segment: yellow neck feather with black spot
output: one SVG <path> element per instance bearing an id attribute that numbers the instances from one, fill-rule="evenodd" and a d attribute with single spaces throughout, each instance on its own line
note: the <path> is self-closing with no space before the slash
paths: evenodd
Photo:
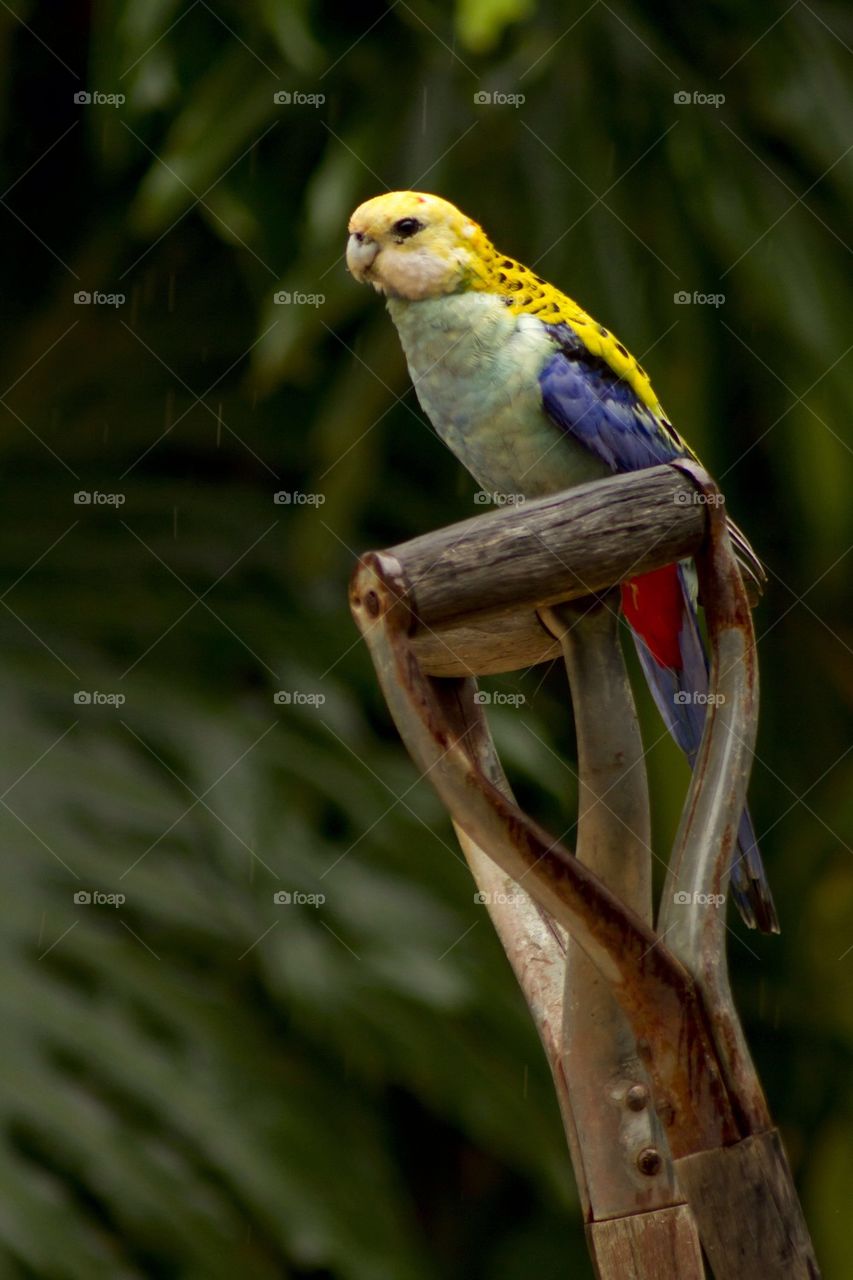
<path id="1" fill-rule="evenodd" d="M 659 417 L 664 428 L 675 435 L 645 371 L 621 342 L 605 328 L 599 324 L 573 300 L 519 262 L 498 252 L 479 226 L 470 241 L 473 260 L 469 287 L 476 290 L 496 293 L 508 298 L 507 305 L 512 312 L 534 315 L 547 324 L 567 323 L 575 331 L 591 355 L 604 359 L 616 375 L 627 382 L 643 404 Z"/>

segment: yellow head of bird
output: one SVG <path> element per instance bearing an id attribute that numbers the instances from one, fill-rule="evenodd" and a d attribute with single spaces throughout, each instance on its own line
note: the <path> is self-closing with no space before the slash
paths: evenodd
<path id="1" fill-rule="evenodd" d="M 349 270 L 358 281 L 371 283 L 377 290 L 389 296 L 417 300 L 452 293 L 476 273 L 487 241 L 481 228 L 449 202 L 435 195 L 409 191 L 380 195 L 360 205 L 350 219 L 346 259 Z"/>

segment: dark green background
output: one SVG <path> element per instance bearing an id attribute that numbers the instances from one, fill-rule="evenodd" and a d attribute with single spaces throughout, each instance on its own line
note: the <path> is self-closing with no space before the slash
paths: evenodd
<path id="1" fill-rule="evenodd" d="M 769 568 L 770 589 L 757 614 L 763 697 L 752 803 L 785 930 L 778 941 L 755 938 L 733 921 L 730 950 L 738 998 L 828 1276 L 849 1277 L 853 1146 L 853 918 L 849 462 L 853 15 L 844 4 L 537 4 L 532 0 L 350 5 L 266 0 L 120 0 L 92 5 L 11 2 L 0 9 L 4 61 L 2 235 L 6 257 L 0 378 L 4 495 L 0 549 L 3 714 L 0 1243 L 3 1277 L 401 1280 L 589 1276 L 577 1204 L 544 1063 L 523 1006 L 437 802 L 399 747 L 345 605 L 354 554 L 475 514 L 473 485 L 425 426 L 380 300 L 348 278 L 341 259 L 350 209 L 379 190 L 418 185 L 450 198 L 483 223 L 498 243 L 573 294 L 643 359 L 670 414 L 715 473 Z M 500 746 L 525 803 L 558 832 L 573 818 L 573 780 L 548 747 L 573 760 L 570 714 L 559 670 L 499 682 L 528 701 L 493 716 Z M 641 693 L 659 850 L 665 855 L 684 791 L 685 768 Z M 322 908 L 275 906 L 280 889 L 326 893 Z M 78 890 L 126 894 L 121 908 L 74 904 Z M 323 506 L 274 505 L 277 490 L 322 493 Z M 78 290 L 126 294 L 122 306 L 74 304 Z M 124 706 L 74 704 L 77 690 L 124 694 Z M 125 495 L 122 507 L 74 504 L 79 490 Z M 79 90 L 125 94 L 124 105 L 75 105 Z M 322 706 L 274 704 L 279 689 L 325 696 Z M 324 295 L 323 305 L 275 305 L 277 290 Z M 274 103 L 280 90 L 325 95 L 321 106 Z M 477 92 L 524 94 L 518 107 L 477 104 Z M 721 306 L 674 303 L 677 291 L 726 296 Z M 693 93 L 726 95 L 721 105 L 692 101 Z"/>

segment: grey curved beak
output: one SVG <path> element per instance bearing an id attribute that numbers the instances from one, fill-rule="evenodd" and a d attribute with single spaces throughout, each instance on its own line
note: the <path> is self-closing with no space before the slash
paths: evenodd
<path id="1" fill-rule="evenodd" d="M 346 254 L 347 268 L 359 283 L 364 281 L 379 251 L 379 245 L 374 241 L 360 233 L 351 233 L 348 240 Z"/>

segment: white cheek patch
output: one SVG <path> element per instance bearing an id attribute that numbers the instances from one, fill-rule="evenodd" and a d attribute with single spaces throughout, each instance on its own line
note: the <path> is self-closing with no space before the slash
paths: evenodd
<path id="1" fill-rule="evenodd" d="M 429 252 L 408 250 L 401 252 L 389 247 L 384 250 L 377 261 L 376 272 L 387 292 L 412 300 L 416 300 L 452 292 L 459 279 L 459 263 L 455 254 L 451 261 L 444 260 Z"/>

